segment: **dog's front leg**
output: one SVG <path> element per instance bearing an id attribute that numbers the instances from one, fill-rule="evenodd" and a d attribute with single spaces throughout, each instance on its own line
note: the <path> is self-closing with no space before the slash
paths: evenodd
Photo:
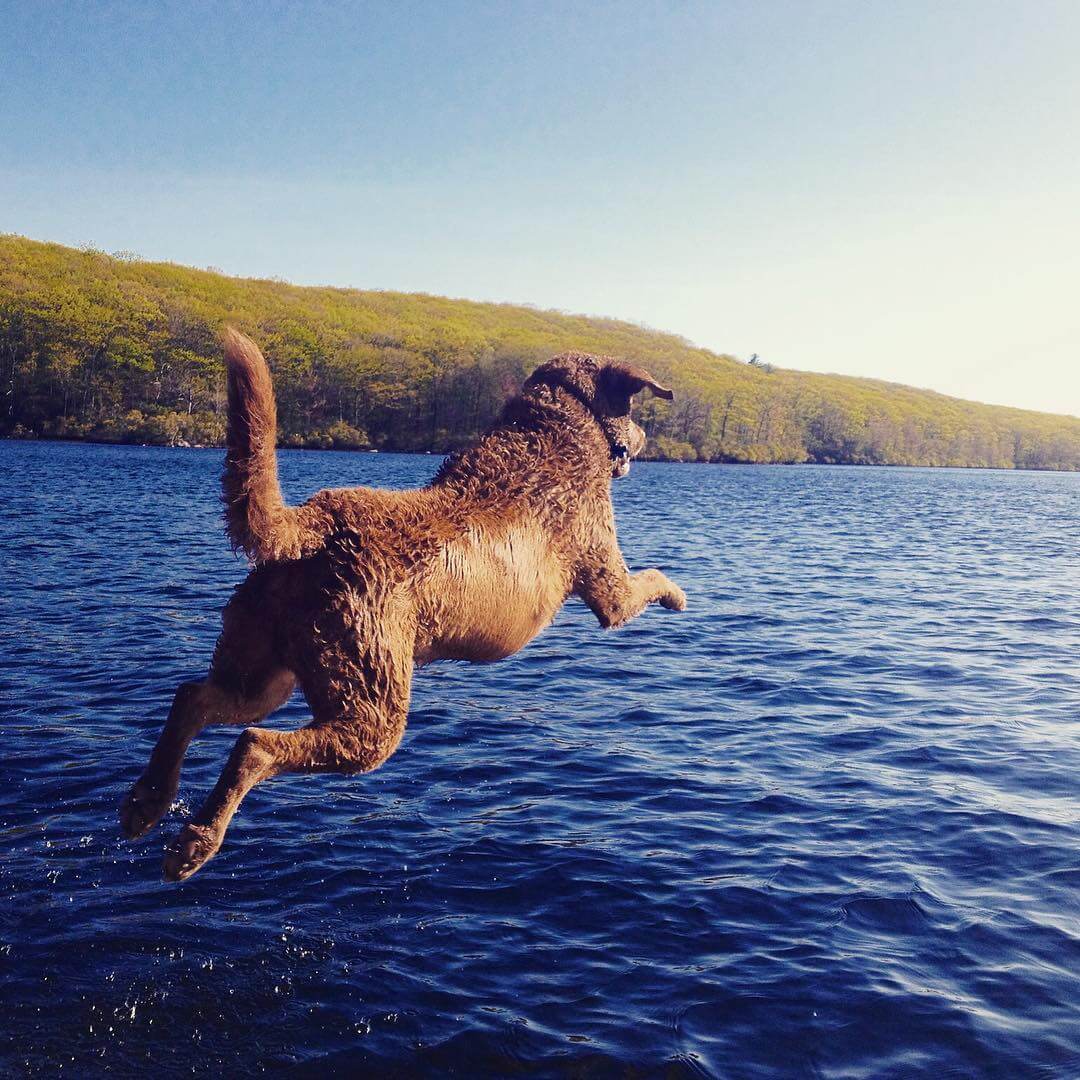
<path id="1" fill-rule="evenodd" d="M 649 569 L 636 573 L 630 573 L 617 547 L 613 553 L 607 552 L 601 557 L 592 559 L 579 571 L 574 591 L 582 598 L 605 628 L 620 626 L 640 614 L 647 605 L 655 602 L 670 610 L 681 611 L 686 608 L 686 596 L 683 590 L 658 569 Z"/>

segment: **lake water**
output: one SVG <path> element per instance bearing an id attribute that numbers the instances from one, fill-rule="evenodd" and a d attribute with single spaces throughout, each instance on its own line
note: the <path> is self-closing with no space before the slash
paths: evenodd
<path id="1" fill-rule="evenodd" d="M 212 784 L 238 731 L 210 728 L 191 746 L 177 809 L 143 842 L 121 842 L 115 810 L 145 761 L 177 683 L 203 673 L 218 630 L 218 612 L 245 569 L 229 552 L 218 521 L 220 452 L 0 442 L 0 732 L 0 1073 L 7 1075 L 295 1075 L 861 1077 L 1074 1077 L 1080 1075 L 1080 475 L 887 469 L 640 465 L 614 487 L 623 549 L 632 568 L 660 565 L 688 591 L 691 608 L 682 616 L 653 607 L 623 631 L 604 633 L 576 600 L 522 654 L 493 666 L 436 665 L 417 676 L 408 734 L 392 761 L 369 777 L 280 777 L 248 796 L 218 856 L 186 884 L 160 882 L 162 847 Z M 280 467 L 292 502 L 332 484 L 417 485 L 434 472 L 436 457 L 283 452 Z M 298 696 L 270 722 L 295 727 L 307 718 Z"/>

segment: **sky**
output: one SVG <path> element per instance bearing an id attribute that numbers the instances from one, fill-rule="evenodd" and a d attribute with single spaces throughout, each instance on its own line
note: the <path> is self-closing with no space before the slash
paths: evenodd
<path id="1" fill-rule="evenodd" d="M 0 232 L 304 284 L 416 291 L 615 317 L 676 333 L 707 348 L 784 367 L 882 378 L 981 401 L 1080 415 L 1080 2 L 1073 0 L 646 2 L 348 3 L 48 3 L 0 0 Z"/>

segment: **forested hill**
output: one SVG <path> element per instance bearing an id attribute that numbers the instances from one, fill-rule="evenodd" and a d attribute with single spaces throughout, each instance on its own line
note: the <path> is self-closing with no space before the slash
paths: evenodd
<path id="1" fill-rule="evenodd" d="M 182 444 L 218 444 L 223 439 L 224 377 L 217 333 L 226 322 L 238 326 L 260 342 L 274 370 L 282 445 L 445 451 L 483 429 L 532 368 L 555 353 L 572 349 L 615 355 L 641 363 L 677 390 L 674 404 L 643 398 L 638 414 L 650 436 L 647 457 L 742 462 L 830 462 L 1080 469 L 1080 419 L 963 402 L 937 394 L 872 380 L 804 373 L 748 363 L 694 347 L 682 339 L 613 320 L 412 294 L 287 285 L 0 236 L 0 435 Z"/>

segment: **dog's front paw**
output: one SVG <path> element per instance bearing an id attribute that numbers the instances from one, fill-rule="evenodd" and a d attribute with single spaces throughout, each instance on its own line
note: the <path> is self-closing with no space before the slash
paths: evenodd
<path id="1" fill-rule="evenodd" d="M 687 604 L 687 598 L 685 592 L 678 586 L 671 582 L 670 590 L 659 598 L 659 602 L 664 608 L 675 611 L 684 611 Z"/>
<path id="2" fill-rule="evenodd" d="M 219 850 L 222 836 L 212 827 L 188 823 L 173 843 L 166 851 L 163 868 L 164 880 L 177 882 L 185 880 L 194 874 Z"/>
<path id="3" fill-rule="evenodd" d="M 161 820 L 168 810 L 175 793 L 173 785 L 162 787 L 151 782 L 144 774 L 133 786 L 123 802 L 119 812 L 120 824 L 123 835 L 129 839 L 135 839 L 142 836 Z"/>

